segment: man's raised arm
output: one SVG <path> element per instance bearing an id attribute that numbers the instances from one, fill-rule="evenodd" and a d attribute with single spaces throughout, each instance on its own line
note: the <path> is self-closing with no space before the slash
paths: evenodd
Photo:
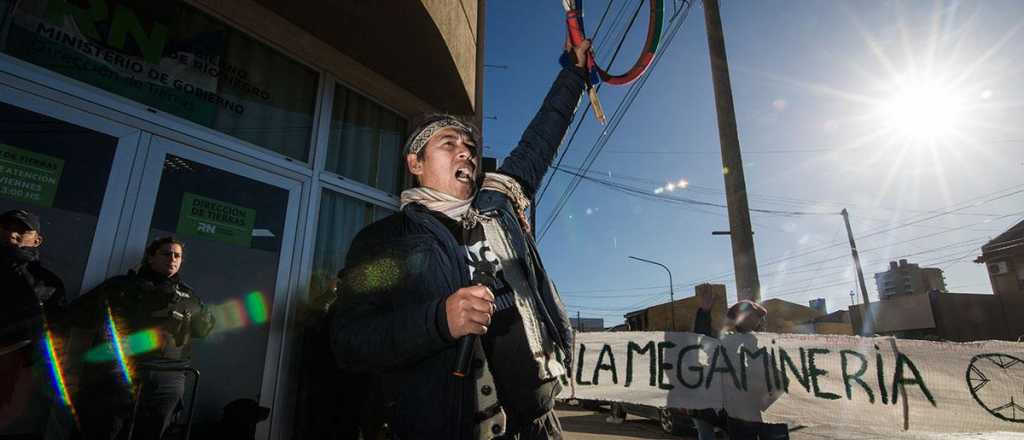
<path id="1" fill-rule="evenodd" d="M 573 118 L 574 113 L 585 85 L 586 70 L 580 67 L 586 61 L 578 61 L 576 65 L 567 66 L 561 70 L 546 96 L 539 110 L 523 134 L 517 146 L 503 162 L 498 172 L 515 178 L 523 187 L 524 194 L 532 199 L 555 156 L 558 148 Z M 585 59 L 581 54 L 586 54 L 589 47 L 589 42 L 585 42 L 573 50 L 576 60 Z"/>

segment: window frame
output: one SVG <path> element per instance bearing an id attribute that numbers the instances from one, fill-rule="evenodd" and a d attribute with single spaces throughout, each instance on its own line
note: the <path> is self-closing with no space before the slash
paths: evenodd
<path id="1" fill-rule="evenodd" d="M 334 102 L 338 86 L 344 87 L 350 92 L 355 93 L 402 118 L 405 122 L 405 131 L 410 130 L 411 124 L 409 116 L 371 96 L 364 93 L 332 75 L 325 74 L 320 114 L 322 124 L 318 125 L 317 146 L 317 161 L 313 164 L 321 182 L 343 188 L 350 191 L 364 193 L 376 201 L 385 205 L 397 205 L 399 201 L 399 196 L 326 169 L 326 159 L 328 152 L 333 118 Z M 408 182 L 407 176 L 403 176 L 400 183 L 399 193 Z M 374 161 L 379 161 L 379 153 Z"/>
<path id="2" fill-rule="evenodd" d="M 6 72 L 20 78 L 30 78 L 42 85 L 75 96 L 87 96 L 91 102 L 141 119 L 176 132 L 185 133 L 224 148 L 307 175 L 312 175 L 313 153 L 316 143 L 315 136 L 319 122 L 318 116 L 320 97 L 324 90 L 318 88 L 314 96 L 307 160 L 299 160 L 230 135 L 213 128 L 205 126 L 167 112 L 147 106 L 142 103 L 20 59 L 0 51 L 0 72 Z M 297 55 L 233 22 L 198 5 L 186 3 L 190 7 L 282 55 L 314 72 L 320 85 L 325 72 Z"/>

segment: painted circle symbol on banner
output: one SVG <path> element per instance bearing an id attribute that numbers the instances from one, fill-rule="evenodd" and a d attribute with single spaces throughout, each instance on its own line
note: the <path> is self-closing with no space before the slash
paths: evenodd
<path id="1" fill-rule="evenodd" d="M 977 355 L 972 359 L 965 374 L 966 380 L 972 396 L 979 405 L 992 415 L 1007 422 L 1024 423 L 1024 360 L 1006 354 L 992 353 Z"/>

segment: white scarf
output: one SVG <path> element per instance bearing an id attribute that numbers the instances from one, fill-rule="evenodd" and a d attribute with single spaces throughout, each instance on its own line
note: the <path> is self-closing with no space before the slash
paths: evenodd
<path id="1" fill-rule="evenodd" d="M 473 228 L 480 221 L 480 214 L 470 207 L 474 198 L 462 199 L 432 188 L 424 187 L 418 187 L 402 191 L 401 196 L 401 208 L 411 203 L 418 203 L 432 211 L 439 212 L 454 220 L 458 221 L 467 229 Z M 501 192 L 510 198 L 524 231 L 530 233 L 530 227 L 525 215 L 525 209 L 531 204 L 525 196 L 519 183 L 512 177 L 497 173 L 486 173 L 481 188 Z"/>

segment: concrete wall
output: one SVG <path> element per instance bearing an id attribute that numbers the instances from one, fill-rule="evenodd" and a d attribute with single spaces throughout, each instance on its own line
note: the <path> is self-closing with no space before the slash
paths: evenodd
<path id="1" fill-rule="evenodd" d="M 470 102 L 470 106 L 476 107 L 478 74 L 477 64 L 478 42 L 482 44 L 482 38 L 478 38 L 478 34 L 483 30 L 477 27 L 483 23 L 478 18 L 478 13 L 485 12 L 478 9 L 478 2 L 474 0 L 421 0 L 423 5 L 437 26 L 446 44 L 451 58 L 463 83 L 466 95 Z"/>
<path id="2" fill-rule="evenodd" d="M 911 337 L 964 342 L 993 339 L 1014 340 L 1024 334 L 1024 321 L 1016 317 L 1024 305 L 1024 297 L 1013 298 L 987 294 L 935 293 L 927 294 L 901 295 L 879 302 L 870 303 L 875 321 L 874 333 Z M 860 332 L 862 305 L 851 307 L 851 329 L 856 332 Z"/>
<path id="3" fill-rule="evenodd" d="M 1016 324 L 1011 327 L 1011 321 L 1020 321 L 1013 311 L 1022 309 L 1007 306 L 1019 306 L 1023 304 L 1006 304 L 1000 296 L 985 294 L 949 294 L 934 293 L 930 296 L 936 323 L 936 332 L 939 339 L 953 341 L 971 341 L 993 339 L 1015 340 L 1021 333 Z"/>
<path id="4" fill-rule="evenodd" d="M 892 296 L 882 301 L 870 303 L 874 327 L 873 333 L 885 334 L 902 331 L 921 329 L 935 329 L 935 323 L 932 312 L 930 299 L 928 294 L 909 294 Z M 858 304 L 850 308 L 852 322 L 854 331 L 860 332 L 863 304 Z"/>
<path id="5" fill-rule="evenodd" d="M 814 323 L 814 333 L 818 334 L 853 335 L 854 333 L 851 323 L 847 322 L 821 322 L 817 323 Z"/>
<path id="6" fill-rule="evenodd" d="M 1005 325 L 1007 340 L 1017 341 L 1024 337 L 1024 319 L 1022 319 L 1021 314 L 1024 309 L 1024 295 L 997 295 L 1000 301 L 1000 306 Z"/>

